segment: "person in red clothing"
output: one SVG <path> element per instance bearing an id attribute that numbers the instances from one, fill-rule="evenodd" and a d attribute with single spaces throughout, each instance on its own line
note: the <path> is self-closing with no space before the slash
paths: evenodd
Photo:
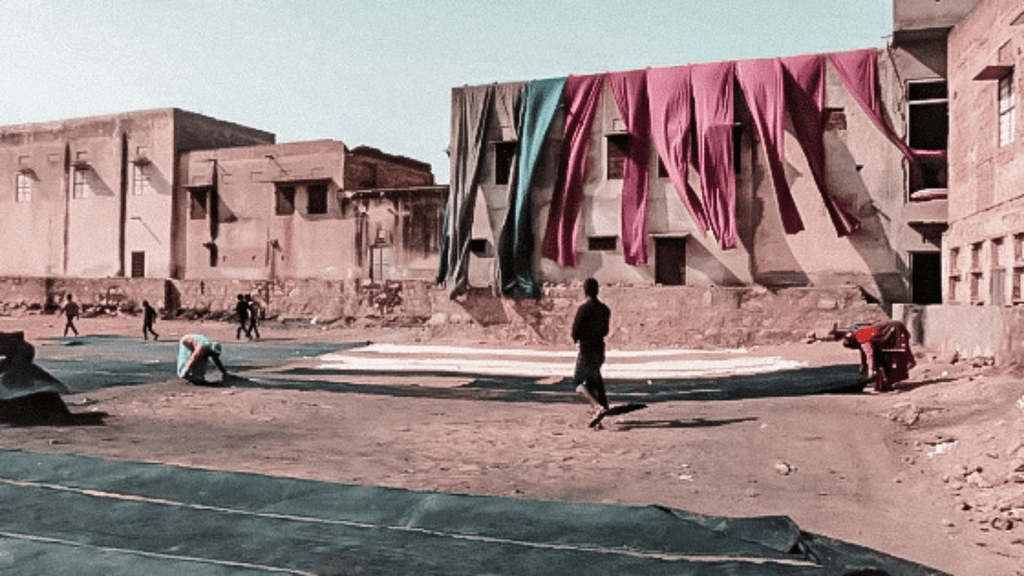
<path id="1" fill-rule="evenodd" d="M 605 304 L 598 300 L 599 284 L 594 278 L 588 278 L 583 286 L 587 300 L 578 308 L 573 324 L 571 334 L 574 342 L 578 342 L 579 348 L 573 381 L 577 390 L 595 410 L 589 426 L 597 427 L 609 407 L 601 371 L 605 358 L 605 346 L 604 339 L 609 332 L 610 310 Z"/>
<path id="2" fill-rule="evenodd" d="M 898 321 L 887 321 L 875 325 L 857 326 L 843 338 L 843 345 L 848 348 L 860 350 L 861 377 L 873 379 L 875 391 L 892 391 L 895 384 L 909 378 L 909 370 L 917 364 L 910 347 L 910 334 L 904 324 Z"/>

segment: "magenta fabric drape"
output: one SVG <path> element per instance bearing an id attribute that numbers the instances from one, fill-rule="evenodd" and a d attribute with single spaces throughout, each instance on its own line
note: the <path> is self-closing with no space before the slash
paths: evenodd
<path id="1" fill-rule="evenodd" d="M 737 226 L 735 208 L 735 180 L 733 157 L 732 136 L 734 117 L 734 62 L 720 62 L 693 65 L 691 69 L 696 127 L 698 138 L 698 156 L 704 203 L 710 226 L 722 249 L 734 248 L 737 238 Z"/>
<path id="2" fill-rule="evenodd" d="M 836 70 L 845 86 L 858 102 L 873 122 L 900 150 L 911 161 L 920 156 L 944 156 L 944 151 L 934 151 L 912 150 L 885 120 L 878 91 L 878 52 L 874 48 L 837 53 L 829 53 L 828 59 Z"/>
<path id="3" fill-rule="evenodd" d="M 785 94 L 784 89 L 784 75 L 782 63 L 778 58 L 769 59 L 747 60 L 737 62 L 736 74 L 764 147 L 775 190 L 785 233 L 794 234 L 803 230 L 804 226 L 787 182 L 784 165 Z"/>
<path id="4" fill-rule="evenodd" d="M 668 173 L 670 179 L 699 229 L 706 232 L 710 227 L 702 198 L 688 183 L 688 169 L 695 152 L 693 148 L 693 110 L 691 66 L 679 66 L 666 68 L 648 69 L 646 73 L 650 113 L 651 135 L 660 158 Z"/>
<path id="5" fill-rule="evenodd" d="M 590 130 L 596 111 L 604 75 L 569 76 L 563 93 L 567 104 L 566 120 L 559 160 L 558 178 L 554 191 L 542 248 L 542 255 L 565 266 L 576 266 L 576 241 L 579 215 L 583 197 L 583 187 L 587 157 L 590 143 Z"/>
<path id="6" fill-rule="evenodd" d="M 820 54 L 790 57 L 781 59 L 784 73 L 785 96 L 787 108 L 794 126 L 797 139 L 802 148 L 818 189 L 834 227 L 840 237 L 851 234 L 860 228 L 859 220 L 836 203 L 827 187 L 825 176 L 824 121 L 824 88 L 825 56 Z"/>
<path id="7" fill-rule="evenodd" d="M 650 117 L 645 70 L 609 74 L 606 79 L 627 129 L 629 136 L 628 154 L 624 161 L 621 215 L 622 244 L 625 263 L 632 265 L 642 265 L 648 263 L 648 244 L 649 176 L 648 165 L 650 146 Z"/>

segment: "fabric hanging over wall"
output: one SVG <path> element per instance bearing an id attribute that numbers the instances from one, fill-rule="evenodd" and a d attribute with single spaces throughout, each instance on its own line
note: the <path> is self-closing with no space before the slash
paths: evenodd
<path id="1" fill-rule="evenodd" d="M 785 100 L 796 134 L 797 139 L 803 150 L 814 180 L 838 236 L 842 237 L 851 234 L 860 228 L 859 220 L 836 203 L 827 187 L 825 175 L 824 120 L 824 90 L 825 56 L 820 54 L 782 58 L 781 62 L 784 70 Z"/>
<path id="2" fill-rule="evenodd" d="M 648 244 L 649 176 L 648 166 L 650 146 L 650 115 L 646 82 L 646 74 L 644 70 L 609 74 L 607 80 L 629 135 L 627 156 L 624 160 L 621 212 L 622 243 L 625 263 L 635 266 L 646 264 L 648 260 Z"/>
<path id="3" fill-rule="evenodd" d="M 693 65 L 691 71 L 698 146 L 698 157 L 704 204 L 711 229 L 722 249 L 734 248 L 737 238 L 735 182 L 732 133 L 734 118 L 734 62 L 719 62 Z"/>
<path id="4" fill-rule="evenodd" d="M 777 58 L 741 61 L 737 63 L 736 74 L 764 147 L 782 219 L 784 231 L 788 234 L 794 234 L 803 230 L 804 226 L 787 182 L 784 165 L 785 94 L 784 89 L 784 75 L 781 61 Z"/>
<path id="5" fill-rule="evenodd" d="M 934 151 L 912 150 L 886 121 L 879 96 L 878 79 L 878 52 L 874 48 L 836 53 L 829 53 L 828 59 L 836 70 L 845 86 L 858 102 L 873 122 L 900 150 L 911 161 L 920 156 L 936 156 L 941 157 L 946 154 L 942 151 Z"/>
<path id="6" fill-rule="evenodd" d="M 502 292 L 507 295 L 537 298 L 541 296 L 541 290 L 535 279 L 533 258 L 534 250 L 534 233 L 532 223 L 533 190 L 537 170 L 549 128 L 559 107 L 566 83 L 566 78 L 531 81 L 526 86 L 516 124 L 516 131 L 519 137 L 519 146 L 516 171 L 517 178 L 510 179 L 508 210 L 499 240 L 499 280 Z"/>
<path id="7" fill-rule="evenodd" d="M 693 139 L 693 109 L 691 72 L 690 65 L 678 67 L 648 69 L 646 73 L 649 102 L 651 136 L 661 160 L 674 186 L 699 229 L 704 232 L 710 229 L 702 198 L 688 183 L 688 168 L 694 156 Z"/>
<path id="8" fill-rule="evenodd" d="M 564 89 L 567 106 L 565 126 L 559 160 L 558 177 L 552 198 L 542 250 L 542 255 L 564 266 L 576 266 L 576 239 L 578 232 L 578 221 L 583 198 L 583 185 L 591 135 L 590 130 L 596 111 L 605 75 L 569 76 Z"/>
<path id="9" fill-rule="evenodd" d="M 520 129 L 519 125 L 522 106 L 522 96 L 526 87 L 526 82 L 496 83 L 493 105 L 493 116 L 491 120 L 491 127 L 500 127 L 499 141 L 514 145 L 514 153 L 510 161 L 507 185 L 507 196 L 505 203 L 495 203 L 490 201 L 488 196 L 483 196 L 487 205 L 488 221 L 496 249 L 500 246 L 499 241 L 509 208 L 514 203 L 515 189 L 518 173 L 517 166 L 519 151 Z M 491 157 L 485 149 L 482 165 L 489 164 L 497 169 L 497 157 Z M 500 277 L 499 261 L 494 259 L 494 276 L 496 280 Z M 493 155 L 497 150 L 497 142 L 485 143 Z M 488 138 L 493 137 L 494 133 L 488 132 Z M 500 282 L 496 281 L 494 287 L 500 286 Z"/>
<path id="10" fill-rule="evenodd" d="M 450 188 L 444 216 L 445 220 L 437 282 L 448 287 L 452 299 L 468 291 L 468 260 L 481 158 L 485 134 L 492 108 L 495 90 L 494 85 L 456 88 L 452 92 L 452 99 Z"/>

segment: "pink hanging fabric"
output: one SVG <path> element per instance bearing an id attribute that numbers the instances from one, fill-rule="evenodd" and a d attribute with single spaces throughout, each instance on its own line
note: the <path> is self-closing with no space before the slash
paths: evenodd
<path id="1" fill-rule="evenodd" d="M 735 183 L 732 136 L 734 117 L 734 62 L 719 62 L 707 64 L 696 64 L 691 67 L 695 116 L 698 139 L 698 156 L 704 203 L 710 226 L 722 249 L 734 248 L 737 238 Z"/>
<path id="2" fill-rule="evenodd" d="M 693 190 L 688 181 L 688 167 L 695 153 L 691 145 L 693 140 L 693 109 L 691 71 L 690 65 L 666 68 L 648 69 L 646 73 L 650 112 L 650 125 L 652 139 L 670 179 L 699 229 L 706 232 L 710 227 L 702 198 Z"/>
<path id="3" fill-rule="evenodd" d="M 795 129 L 797 139 L 803 150 L 818 189 L 834 227 L 840 237 L 851 234 L 860 228 L 859 220 L 835 202 L 826 185 L 825 172 L 824 126 L 823 122 L 824 106 L 824 88 L 825 56 L 820 54 L 790 57 L 781 59 L 784 72 L 785 95 L 786 105 Z"/>
<path id="4" fill-rule="evenodd" d="M 569 76 L 563 93 L 568 105 L 559 162 L 558 177 L 552 198 L 542 250 L 542 256 L 552 259 L 564 266 L 576 266 L 576 241 L 579 215 L 583 197 L 583 186 L 590 141 L 590 129 L 596 112 L 600 91 L 603 85 L 604 75 Z"/>
<path id="5" fill-rule="evenodd" d="M 628 153 L 624 160 L 621 214 L 622 243 L 625 263 L 635 266 L 646 264 L 648 260 L 648 247 L 649 173 L 647 167 L 650 145 L 650 117 L 645 70 L 608 74 L 607 81 L 613 94 L 629 135 Z"/>
<path id="6" fill-rule="evenodd" d="M 787 182 L 784 165 L 784 120 L 785 108 L 784 75 L 781 61 L 777 58 L 769 59 L 748 60 L 737 62 L 736 74 L 764 147 L 775 190 L 785 232 L 789 234 L 794 234 L 803 230 L 804 226 Z"/>
<path id="7" fill-rule="evenodd" d="M 936 156 L 941 157 L 946 154 L 942 151 L 932 151 L 912 150 L 885 120 L 878 92 L 878 52 L 874 48 L 829 54 L 828 58 L 838 73 L 845 86 L 858 102 L 874 123 L 900 150 L 911 161 L 920 156 Z"/>

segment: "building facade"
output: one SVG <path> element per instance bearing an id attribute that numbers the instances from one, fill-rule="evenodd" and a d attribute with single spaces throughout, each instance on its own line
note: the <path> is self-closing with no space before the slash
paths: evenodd
<path id="1" fill-rule="evenodd" d="M 441 216 L 446 188 L 436 186 L 428 164 L 363 147 L 350 150 L 341 142 L 327 140 L 197 151 L 183 155 L 180 164 L 182 186 L 179 218 L 186 223 L 184 278 L 270 280 L 285 278 L 316 278 L 326 280 L 369 279 L 374 281 L 408 279 L 429 279 L 436 267 Z"/>
<path id="2" fill-rule="evenodd" d="M 1024 5 L 1010 0 L 989 1 L 985 0 L 953 29 L 949 37 L 950 120 L 950 185 L 949 228 L 943 241 L 946 253 L 945 286 L 946 301 L 951 304 L 1004 306 L 1024 304 L 1024 188 L 1024 128 L 1019 120 L 1022 68 L 1024 64 Z"/>
<path id="3" fill-rule="evenodd" d="M 339 141 L 318 141 L 276 144 L 274 134 L 177 109 L 162 109 L 42 123 L 0 127 L 0 173 L 6 174 L 0 186 L 0 276 L 67 278 L 134 278 L 270 280 L 289 278 L 354 279 L 430 279 L 435 271 L 445 188 L 436 186 L 429 164 L 364 147 L 349 149 Z"/>
<path id="4" fill-rule="evenodd" d="M 0 223 L 0 275 L 88 277 L 137 276 L 172 277 L 180 270 L 181 254 L 171 249 L 176 237 L 172 210 L 178 154 L 192 149 L 274 142 L 270 133 L 176 109 L 163 109 L 43 123 L 0 127 Z"/>
<path id="5" fill-rule="evenodd" d="M 946 219 L 945 39 L 910 37 L 884 49 L 569 77 L 550 111 L 550 127 L 539 136 L 529 133 L 529 122 L 543 112 L 544 103 L 531 93 L 549 89 L 550 80 L 453 88 L 452 182 L 446 243 L 439 274 L 455 296 L 471 287 L 500 286 L 505 294 L 526 294 L 510 276 L 527 261 L 536 282 L 566 283 L 593 276 L 603 283 L 634 285 L 761 286 L 771 287 L 856 285 L 883 303 L 941 301 L 941 238 Z M 787 90 L 809 69 L 820 75 L 821 107 L 808 113 Z M 700 126 L 700 109 L 712 98 L 698 94 L 713 80 L 731 106 L 727 114 Z M 665 81 L 669 77 L 685 79 L 687 94 L 665 104 L 665 92 L 676 98 L 682 89 Z M 819 139 L 806 138 L 808 117 L 821 126 Z M 764 92 L 780 96 L 766 114 L 760 99 Z M 624 102 L 643 102 L 649 107 L 639 114 Z M 691 115 L 687 118 L 671 117 L 673 104 Z M 630 94 L 621 83 L 640 76 Z M 590 124 L 581 121 L 582 109 L 593 115 Z M 567 202 L 575 181 L 580 196 Z M 637 136 L 646 121 L 651 137 Z M 678 134 L 684 120 L 693 135 Z M 647 139 L 637 156 L 636 140 Z M 647 182 L 641 194 L 633 182 Z M 590 81 L 590 90 L 573 88 Z M 690 151 L 681 150 L 692 137 Z M 850 70 L 871 70 L 859 76 Z M 526 212 L 527 225 L 517 220 Z M 777 163 L 770 151 L 780 151 Z"/>

